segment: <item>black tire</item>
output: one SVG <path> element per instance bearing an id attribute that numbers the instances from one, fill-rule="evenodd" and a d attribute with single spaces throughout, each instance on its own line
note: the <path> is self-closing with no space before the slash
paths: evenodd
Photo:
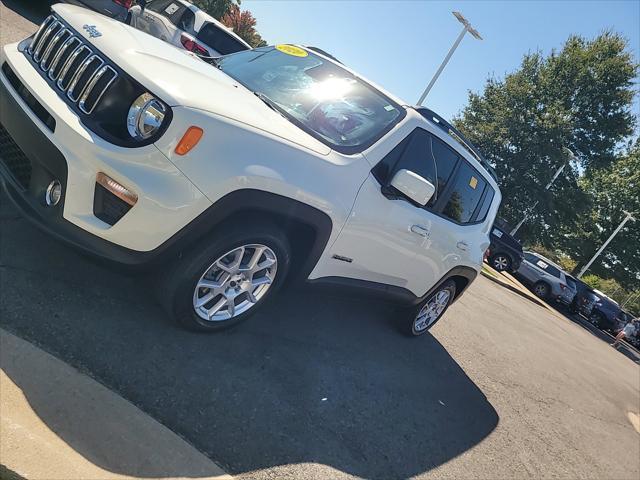
<path id="1" fill-rule="evenodd" d="M 161 278 L 160 301 L 171 316 L 184 327 L 191 330 L 209 332 L 222 330 L 235 326 L 248 318 L 261 308 L 275 294 L 285 281 L 291 262 L 291 250 L 288 240 L 282 231 L 270 224 L 254 222 L 248 222 L 242 225 L 231 225 L 220 229 L 194 247 L 170 268 Z M 238 247 L 251 244 L 260 244 L 269 247 L 273 252 L 277 260 L 277 269 L 274 280 L 263 296 L 247 310 L 227 320 L 213 321 L 206 321 L 197 314 L 194 307 L 193 298 L 196 285 L 205 271 L 218 259 L 226 253 Z M 250 224 L 250 231 L 246 225 Z"/>
<path id="2" fill-rule="evenodd" d="M 542 299 L 547 299 L 551 290 L 550 286 L 547 283 L 543 282 L 537 282 L 532 288 L 533 293 L 537 296 Z"/>
<path id="3" fill-rule="evenodd" d="M 455 298 L 456 288 L 456 283 L 452 280 L 447 280 L 441 285 L 430 295 L 426 299 L 416 306 L 411 307 L 403 310 L 399 325 L 402 332 L 407 335 L 413 337 L 419 336 L 424 334 L 430 330 L 444 315 Z M 445 307 L 440 313 L 438 317 L 424 329 L 420 329 L 416 328 L 418 313 L 431 301 L 442 291 L 448 292 L 449 296 Z"/>
<path id="4" fill-rule="evenodd" d="M 512 259 L 506 254 L 502 253 L 498 253 L 490 257 L 490 263 L 491 267 L 500 272 L 503 271 L 511 271 L 512 263 Z"/>

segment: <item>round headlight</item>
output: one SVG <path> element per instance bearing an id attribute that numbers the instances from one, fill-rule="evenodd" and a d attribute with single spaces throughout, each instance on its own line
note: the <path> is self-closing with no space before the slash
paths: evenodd
<path id="1" fill-rule="evenodd" d="M 166 112 L 166 107 L 162 102 L 148 93 L 144 93 L 137 98 L 130 107 L 127 118 L 127 128 L 129 133 L 134 139 L 143 140 L 147 139 L 154 135 L 161 128 Z"/>

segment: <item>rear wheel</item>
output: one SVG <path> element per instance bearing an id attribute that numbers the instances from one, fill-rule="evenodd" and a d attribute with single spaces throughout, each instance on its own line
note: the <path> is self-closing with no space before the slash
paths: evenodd
<path id="1" fill-rule="evenodd" d="M 533 289 L 533 293 L 540 298 L 545 299 L 549 296 L 550 289 L 549 285 L 543 282 L 539 282 L 534 285 Z"/>
<path id="2" fill-rule="evenodd" d="M 418 336 L 424 334 L 436 324 L 444 314 L 454 299 L 456 291 L 456 283 L 452 280 L 448 280 L 438 287 L 436 291 L 430 295 L 427 299 L 415 307 L 410 308 L 406 313 L 405 317 L 402 321 L 402 328 L 405 333 L 411 336 Z"/>
<path id="3" fill-rule="evenodd" d="M 164 302 L 170 313 L 186 328 L 202 331 L 213 331 L 228 328 L 241 322 L 257 311 L 267 299 L 275 293 L 282 284 L 288 272 L 290 261 L 290 247 L 284 234 L 274 227 L 267 225 L 251 225 L 252 232 L 245 231 L 246 226 L 228 228 L 226 233 L 198 246 L 185 256 L 165 275 Z"/>
<path id="4" fill-rule="evenodd" d="M 507 255 L 502 253 L 499 253 L 492 256 L 490 260 L 490 264 L 495 270 L 500 272 L 507 271 L 511 269 L 512 261 Z"/>

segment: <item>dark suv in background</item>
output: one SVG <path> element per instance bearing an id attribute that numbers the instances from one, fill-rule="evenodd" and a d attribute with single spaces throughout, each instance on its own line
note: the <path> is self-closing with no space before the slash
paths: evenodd
<path id="1" fill-rule="evenodd" d="M 497 219 L 492 228 L 490 234 L 490 240 L 491 242 L 488 253 L 488 262 L 491 267 L 498 271 L 506 271 L 512 273 L 517 271 L 524 257 L 523 248 L 519 241 L 509 234 L 510 228 L 503 220 Z"/>
<path id="2" fill-rule="evenodd" d="M 600 299 L 593 289 L 579 279 L 573 279 L 576 286 L 577 292 L 572 302 L 569 306 L 569 310 L 573 313 L 580 314 L 587 318 L 590 318 L 593 309 L 595 305 Z"/>
<path id="3" fill-rule="evenodd" d="M 602 330 L 608 331 L 611 333 L 617 333 L 624 325 L 621 316 L 623 312 L 619 304 L 598 290 L 594 290 L 594 292 L 598 297 L 598 301 L 595 303 L 589 316 L 589 320 L 596 326 Z"/>

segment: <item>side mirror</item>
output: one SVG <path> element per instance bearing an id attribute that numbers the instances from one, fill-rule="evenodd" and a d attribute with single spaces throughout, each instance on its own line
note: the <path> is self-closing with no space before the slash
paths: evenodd
<path id="1" fill-rule="evenodd" d="M 146 7 L 147 1 L 145 0 L 137 0 L 136 3 L 139 7 L 140 5 L 141 10 L 144 11 Z"/>
<path id="2" fill-rule="evenodd" d="M 435 193 L 435 186 L 429 181 L 417 174 L 406 169 L 401 169 L 395 173 L 390 183 L 390 185 L 414 202 L 422 206 L 426 205 Z"/>

